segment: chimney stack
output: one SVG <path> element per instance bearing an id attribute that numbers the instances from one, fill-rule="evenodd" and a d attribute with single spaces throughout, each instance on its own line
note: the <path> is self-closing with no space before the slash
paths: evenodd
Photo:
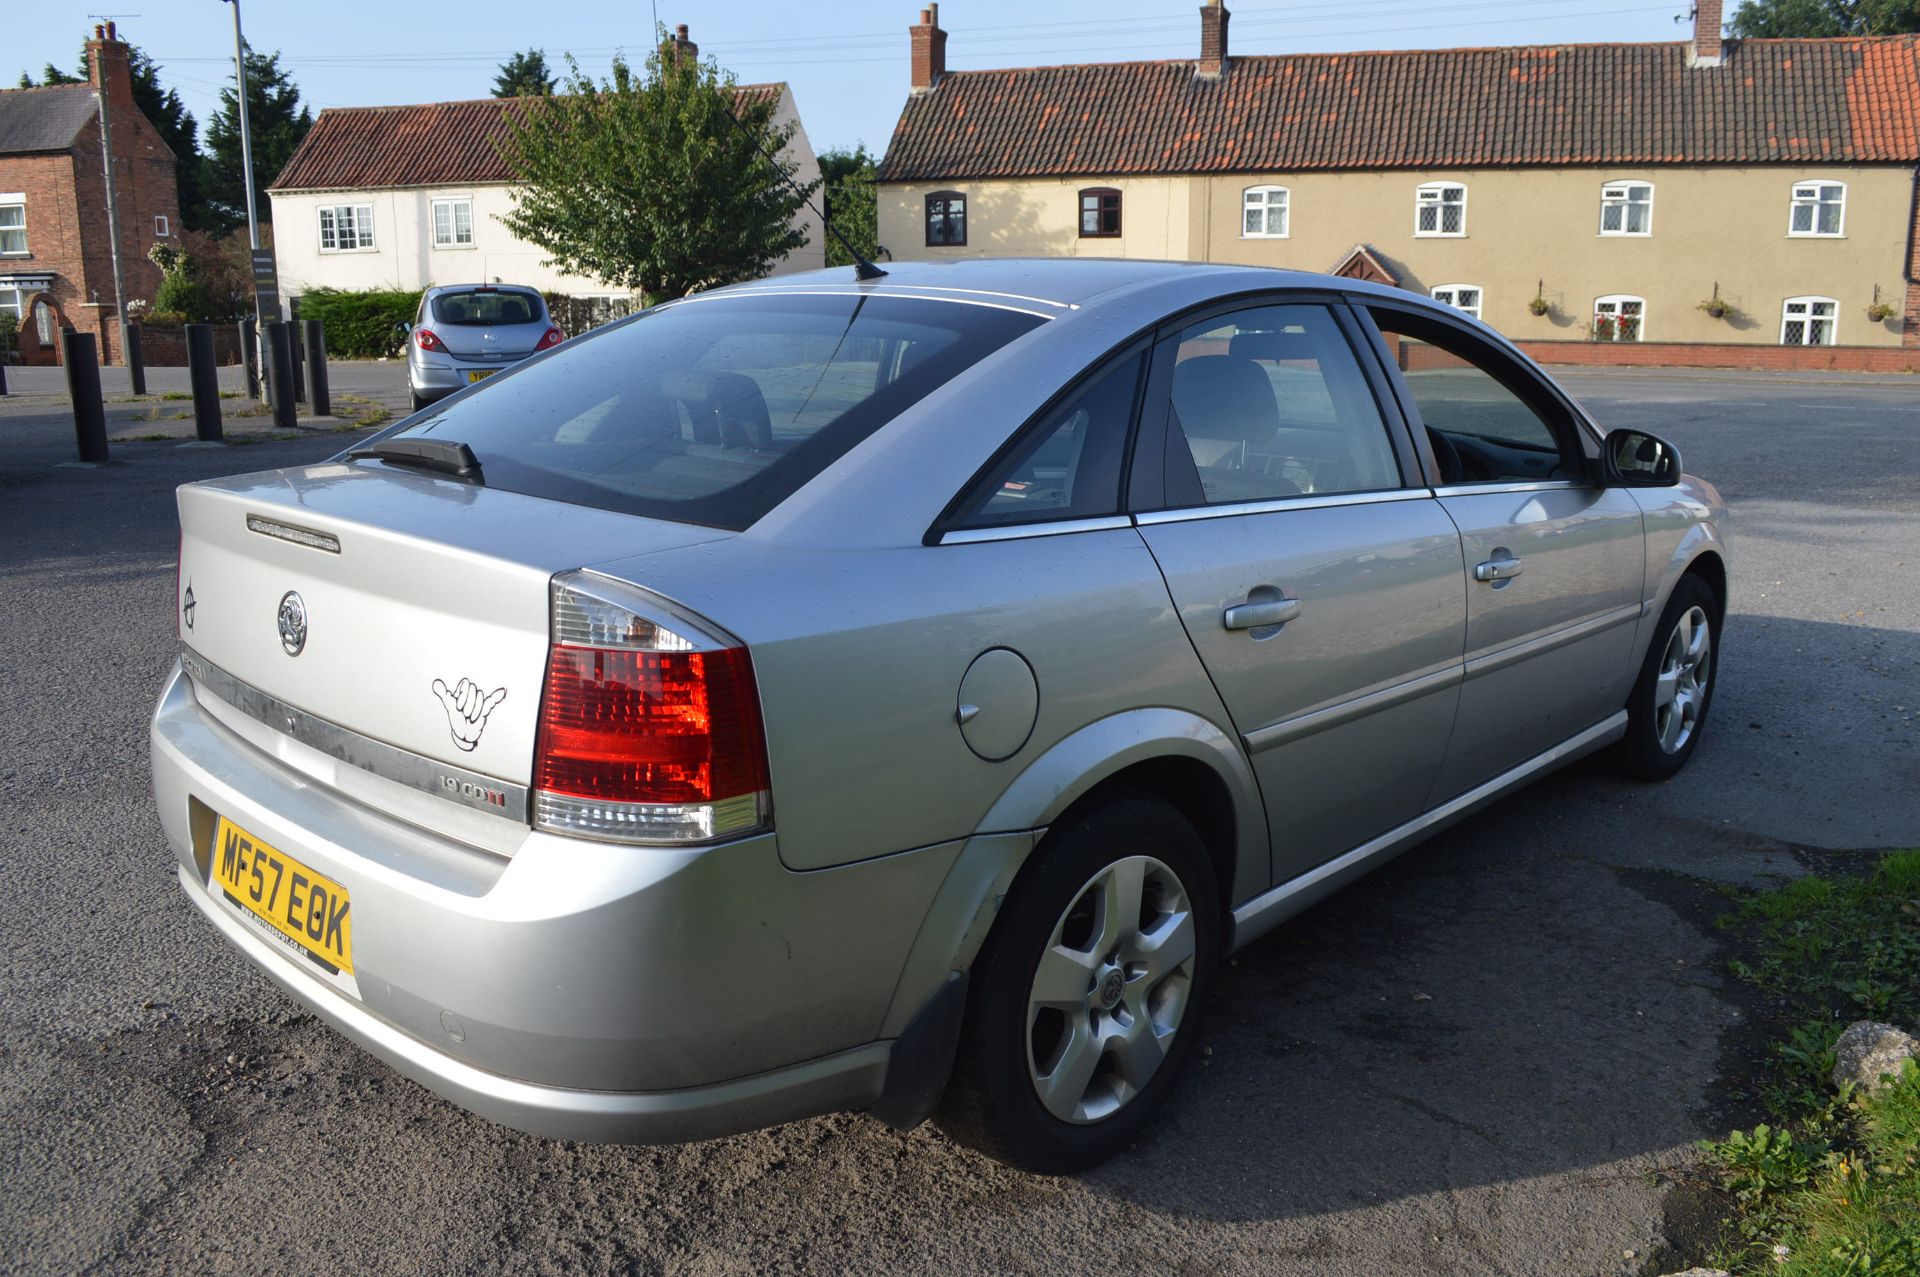
<path id="1" fill-rule="evenodd" d="M 115 23 L 109 21 L 94 27 L 94 38 L 86 42 L 86 51 L 91 87 L 105 95 L 111 110 L 125 112 L 136 110 L 132 92 L 129 45 L 118 40 Z"/>
<path id="2" fill-rule="evenodd" d="M 1693 38 L 1687 49 L 1687 65 L 1694 67 L 1716 67 L 1723 63 L 1723 43 L 1722 34 L 1723 0 L 1696 0 L 1693 14 L 1694 24 Z"/>
<path id="3" fill-rule="evenodd" d="M 663 44 L 662 52 L 667 60 L 676 61 L 683 59 L 690 61 L 698 61 L 698 45 L 690 40 L 688 24 L 681 23 L 676 26 L 674 34 Z"/>
<path id="4" fill-rule="evenodd" d="M 1228 60 L 1228 29 L 1230 14 L 1221 0 L 1209 0 L 1200 8 L 1201 24 L 1201 48 L 1196 70 L 1197 76 L 1204 79 L 1218 79 L 1224 74 Z"/>
<path id="5" fill-rule="evenodd" d="M 947 33 L 938 26 L 938 3 L 929 5 L 921 11 L 919 24 L 910 27 L 911 59 L 910 92 L 915 95 L 930 91 L 946 73 L 945 57 Z"/>

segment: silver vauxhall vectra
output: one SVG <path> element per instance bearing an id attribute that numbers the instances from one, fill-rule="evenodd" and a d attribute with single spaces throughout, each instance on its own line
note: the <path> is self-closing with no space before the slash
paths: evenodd
<path id="1" fill-rule="evenodd" d="M 1490 328 L 1405 292 L 1327 277 L 1247 268 L 1109 261 L 973 261 L 791 276 L 689 297 L 590 333 L 455 395 L 324 464 L 193 484 L 180 489 L 179 663 L 151 725 L 156 800 L 186 895 L 242 954 L 347 1036 L 439 1094 L 507 1125 L 568 1139 L 678 1142 L 852 1108 L 904 1127 L 933 1115 L 954 1136 L 1016 1166 L 1071 1171 L 1121 1150 L 1166 1098 L 1193 1049 L 1217 960 L 1382 861 L 1558 764 L 1605 747 L 1630 774 L 1663 779 L 1685 765 L 1706 722 L 1727 584 L 1720 498 L 1652 434 L 1600 430 L 1575 402 Z"/>

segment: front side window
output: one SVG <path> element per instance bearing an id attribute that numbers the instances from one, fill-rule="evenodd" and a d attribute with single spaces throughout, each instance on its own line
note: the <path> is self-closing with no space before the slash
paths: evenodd
<path id="1" fill-rule="evenodd" d="M 471 199 L 444 199 L 431 202 L 435 248 L 468 247 L 473 244 L 473 208 Z"/>
<path id="2" fill-rule="evenodd" d="M 1088 378 L 1029 432 L 1025 440 L 991 471 L 959 526 L 974 528 L 1110 515 L 1118 511 L 1122 463 L 1145 359 L 1144 352 L 1134 352 Z"/>
<path id="3" fill-rule="evenodd" d="M 1328 308 L 1316 305 L 1275 305 L 1199 321 L 1178 334 L 1170 391 L 1168 492 L 1170 504 L 1185 504 L 1183 492 L 1209 505 L 1259 501 L 1302 495 L 1363 492 L 1400 487 L 1401 477 L 1385 423 L 1352 348 Z M 1178 459 L 1182 453 L 1191 460 L 1191 472 Z"/>
<path id="4" fill-rule="evenodd" d="M 1079 233 L 1081 237 L 1118 237 L 1121 233 L 1121 192 L 1110 188 L 1096 188 L 1081 191 L 1079 195 Z"/>
<path id="5" fill-rule="evenodd" d="M 1370 311 L 1384 343 L 1388 360 L 1395 364 L 1429 439 L 1443 484 L 1534 482 L 1571 477 L 1553 420 L 1561 419 L 1566 433 L 1574 429 L 1543 387 L 1498 350 L 1448 323 L 1381 307 Z"/>
<path id="6" fill-rule="evenodd" d="M 1242 238 L 1287 238 L 1290 234 L 1290 191 L 1287 187 L 1270 185 L 1247 188 L 1243 193 L 1243 215 Z"/>
<path id="7" fill-rule="evenodd" d="M 1420 236 L 1464 236 L 1466 232 L 1466 187 L 1460 184 L 1446 183 L 1429 183 L 1418 187 L 1416 193 L 1416 222 L 1415 235 Z"/>
<path id="8" fill-rule="evenodd" d="M 1046 320 L 1023 311 L 910 297 L 746 294 L 667 304 L 586 335 L 491 379 L 485 395 L 452 398 L 412 420 L 401 437 L 438 437 L 467 443 L 482 464 L 487 487 L 614 511 L 732 530 L 746 529 L 845 454 L 930 393 Z M 880 503 L 894 498 L 891 492 L 854 490 L 847 501 Z"/>
<path id="9" fill-rule="evenodd" d="M 1602 188 L 1600 234 L 1604 236 L 1646 236 L 1652 233 L 1653 187 L 1651 183 L 1635 182 L 1611 182 Z"/>
<path id="10" fill-rule="evenodd" d="M 0 197 L 0 255 L 26 255 L 28 251 L 24 199 L 16 196 L 9 202 L 7 197 Z"/>
<path id="11" fill-rule="evenodd" d="M 1646 304 L 1642 297 L 1628 295 L 1608 295 L 1595 300 L 1591 330 L 1594 341 L 1635 342 L 1643 340 Z"/>
<path id="12" fill-rule="evenodd" d="M 948 191 L 929 194 L 925 199 L 926 246 L 965 246 L 967 242 L 967 219 L 966 196 L 957 192 Z"/>
<path id="13" fill-rule="evenodd" d="M 1433 299 L 1470 315 L 1477 319 L 1481 317 L 1483 291 L 1479 286 L 1462 284 L 1450 284 L 1435 287 L 1430 291 Z"/>
<path id="14" fill-rule="evenodd" d="M 1781 344 L 1796 346 L 1830 346 L 1836 344 L 1838 303 L 1835 299 L 1820 297 L 1797 297 L 1788 299 L 1784 302 Z"/>
<path id="15" fill-rule="evenodd" d="M 374 245 L 371 204 L 323 207 L 319 209 L 320 249 L 324 252 L 349 251 L 371 249 Z"/>
<path id="16" fill-rule="evenodd" d="M 1792 189 L 1792 196 L 1789 234 L 1793 236 L 1824 236 L 1835 237 L 1843 235 L 1845 195 L 1845 185 L 1841 183 L 1810 182 L 1795 184 Z"/>

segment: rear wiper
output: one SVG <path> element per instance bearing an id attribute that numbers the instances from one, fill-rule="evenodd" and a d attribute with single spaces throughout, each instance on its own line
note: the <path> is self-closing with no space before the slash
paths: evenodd
<path id="1" fill-rule="evenodd" d="M 481 464 L 469 446 L 463 442 L 426 436 L 391 438 L 377 442 L 370 447 L 349 451 L 347 459 L 374 458 L 393 464 L 430 470 L 472 483 L 484 484 Z"/>

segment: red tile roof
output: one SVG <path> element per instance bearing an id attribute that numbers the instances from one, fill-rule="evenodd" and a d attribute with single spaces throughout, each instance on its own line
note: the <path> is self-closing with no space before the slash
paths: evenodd
<path id="1" fill-rule="evenodd" d="M 1722 66 L 1688 67 L 1686 44 L 1607 44 L 1236 57 L 1219 80 L 1197 79 L 1191 60 L 950 72 L 904 107 L 878 174 L 883 181 L 1120 174 L 1637 163 L 1914 162 L 1920 159 L 1920 35 L 1852 39 L 1728 41 Z"/>
<path id="2" fill-rule="evenodd" d="M 503 113 L 527 99 L 492 99 L 387 107 L 324 109 L 269 190 L 354 190 L 441 185 L 498 184 L 510 182 L 514 176 L 494 145 L 503 134 Z M 777 103 L 785 84 L 738 85 L 735 91 L 742 104 Z"/>

